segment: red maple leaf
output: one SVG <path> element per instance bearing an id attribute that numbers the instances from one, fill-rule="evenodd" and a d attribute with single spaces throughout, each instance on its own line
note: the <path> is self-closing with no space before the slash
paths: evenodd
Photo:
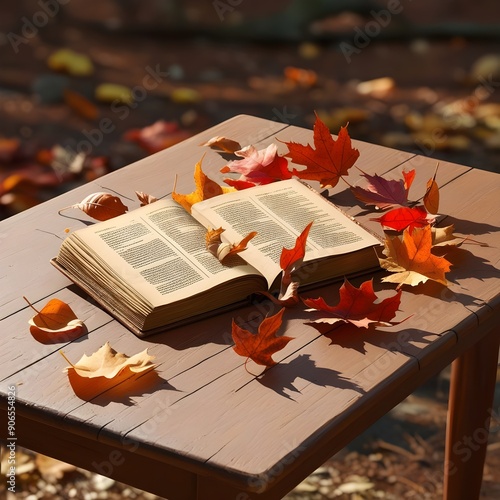
<path id="1" fill-rule="evenodd" d="M 354 164 L 359 157 L 359 151 L 352 147 L 351 140 L 346 127 L 341 127 L 337 139 L 333 139 L 329 129 L 316 114 L 313 137 L 314 143 L 314 148 L 310 145 L 303 145 L 293 142 L 284 142 L 289 149 L 289 153 L 284 155 L 290 158 L 293 163 L 305 165 L 306 169 L 300 170 L 292 169 L 292 174 L 302 179 L 306 179 L 319 181 L 322 187 L 334 187 L 342 175 L 347 175 L 348 171 Z"/>
<path id="2" fill-rule="evenodd" d="M 346 278 L 340 289 L 340 302 L 335 306 L 329 306 L 321 296 L 315 299 L 303 299 L 304 303 L 313 310 L 323 311 L 328 313 L 330 316 L 318 319 L 311 323 L 326 323 L 334 325 L 340 322 L 346 323 L 350 323 L 358 327 L 368 328 L 369 325 L 382 326 L 392 326 L 400 322 L 391 322 L 399 308 L 401 295 L 401 290 L 394 295 L 379 302 L 375 302 L 378 298 L 374 292 L 373 287 L 373 280 L 364 281 L 359 288 L 354 287 Z"/>
<path id="3" fill-rule="evenodd" d="M 367 205 L 373 205 L 382 210 L 398 206 L 403 206 L 407 205 L 408 199 L 408 192 L 415 175 L 415 170 L 407 172 L 403 171 L 403 175 L 404 179 L 394 180 L 388 180 L 376 174 L 372 175 L 363 172 L 362 175 L 370 182 L 366 189 L 357 186 L 351 187 L 351 190 L 356 197 Z"/>
<path id="4" fill-rule="evenodd" d="M 418 206 L 413 208 L 405 207 L 394 208 L 380 217 L 369 219 L 371 220 L 379 222 L 382 226 L 393 229 L 397 231 L 402 231 L 408 227 L 410 234 L 414 227 L 423 227 L 428 225 L 433 222 L 434 219 L 432 215 L 430 219 L 428 214 L 424 207 Z"/>
<path id="5" fill-rule="evenodd" d="M 238 326 L 233 319 L 232 326 L 232 337 L 235 344 L 233 348 L 236 353 L 247 358 L 245 366 L 248 359 L 252 359 L 255 363 L 270 367 L 277 363 L 272 359 L 272 355 L 278 351 L 284 348 L 294 337 L 282 336 L 277 336 L 276 334 L 282 323 L 282 318 L 285 308 L 282 308 L 277 314 L 264 318 L 258 328 L 258 333 L 254 334 Z"/>
<path id="6" fill-rule="evenodd" d="M 238 179 L 228 178 L 224 180 L 227 184 L 238 189 L 243 189 L 257 185 L 263 185 L 280 180 L 290 179 L 292 175 L 288 168 L 288 160 L 277 154 L 277 148 L 275 144 L 271 144 L 266 148 L 258 150 L 253 146 L 248 146 L 234 153 L 243 159 L 230 162 L 220 170 L 223 173 L 233 172 L 242 174 Z"/>

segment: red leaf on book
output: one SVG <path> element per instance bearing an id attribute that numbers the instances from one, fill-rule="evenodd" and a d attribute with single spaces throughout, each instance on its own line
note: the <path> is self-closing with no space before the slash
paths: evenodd
<path id="1" fill-rule="evenodd" d="M 283 307 L 277 314 L 264 318 L 258 328 L 258 333 L 254 334 L 249 331 L 238 326 L 233 319 L 232 326 L 232 337 L 235 344 L 233 348 L 236 353 L 249 359 L 252 359 L 255 363 L 270 367 L 277 363 L 272 359 L 272 355 L 286 346 L 293 338 L 286 336 L 277 336 L 277 333 L 282 323 L 282 317 L 285 309 Z"/>
<path id="2" fill-rule="evenodd" d="M 345 323 L 350 323 L 358 327 L 368 328 L 370 325 L 379 326 L 392 326 L 400 322 L 390 322 L 395 316 L 400 304 L 401 291 L 399 291 L 393 296 L 385 299 L 379 302 L 376 302 L 378 298 L 373 289 L 373 280 L 364 281 L 359 288 L 354 287 L 346 278 L 340 289 L 340 302 L 335 306 L 329 306 L 322 297 L 314 299 L 303 299 L 304 303 L 313 310 L 327 312 L 329 316 L 312 321 L 311 323 L 326 323 L 334 325 L 340 322 Z"/>
<path id="3" fill-rule="evenodd" d="M 319 181 L 322 187 L 334 187 L 342 175 L 347 175 L 348 171 L 354 164 L 359 156 L 359 151 L 352 147 L 351 140 L 346 127 L 341 127 L 337 139 L 333 139 L 329 129 L 316 114 L 313 137 L 314 143 L 314 148 L 310 145 L 303 145 L 292 142 L 284 142 L 289 149 L 289 153 L 285 155 L 294 163 L 301 165 L 305 165 L 306 169 L 300 170 L 292 169 L 292 174 L 302 179 L 306 179 Z"/>
<path id="4" fill-rule="evenodd" d="M 229 185 L 238 189 L 242 189 L 258 185 L 263 185 L 280 180 L 290 179 L 292 177 L 291 173 L 288 169 L 288 160 L 277 154 L 277 148 L 275 144 L 270 144 L 267 148 L 258 150 L 253 146 L 248 146 L 234 153 L 243 159 L 230 162 L 220 170 L 223 173 L 239 173 L 242 175 L 237 179 L 226 178 L 224 181 Z"/>

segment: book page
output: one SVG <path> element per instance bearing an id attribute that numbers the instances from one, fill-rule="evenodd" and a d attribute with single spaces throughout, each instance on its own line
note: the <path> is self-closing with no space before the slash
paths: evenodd
<path id="1" fill-rule="evenodd" d="M 241 254 L 245 260 L 260 270 L 270 285 L 280 272 L 279 261 L 283 247 L 292 248 L 295 244 L 296 238 L 311 221 L 313 222 L 308 238 L 305 262 L 332 255 L 348 253 L 366 247 L 380 244 L 379 240 L 356 223 L 319 194 L 295 179 L 291 179 L 223 195 L 192 205 L 192 215 L 207 227 L 222 227 L 227 230 L 221 236 L 231 243 L 237 241 L 251 231 L 258 231 L 257 236 L 250 241 L 247 249 Z"/>
<path id="2" fill-rule="evenodd" d="M 172 200 L 161 200 L 115 218 L 75 232 L 74 236 L 84 245 L 71 245 L 73 253 L 80 253 L 80 258 L 85 259 L 85 253 L 92 259 L 104 265 L 114 274 L 124 281 L 130 289 L 136 290 L 154 306 L 166 303 L 165 297 L 170 296 L 167 301 L 178 300 L 195 294 L 231 279 L 251 273 L 258 274 L 256 270 L 237 256 L 231 257 L 222 265 L 217 258 L 205 249 L 205 228 L 186 212 L 179 204 Z"/>

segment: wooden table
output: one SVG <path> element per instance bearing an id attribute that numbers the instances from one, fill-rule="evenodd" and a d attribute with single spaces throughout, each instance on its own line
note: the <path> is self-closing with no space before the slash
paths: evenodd
<path id="1" fill-rule="evenodd" d="M 255 324 L 270 308 L 250 306 L 141 340 L 115 321 L 50 265 L 68 228 L 75 230 L 86 223 L 58 215 L 59 209 L 82 200 L 88 193 L 113 190 L 135 208 L 135 189 L 159 196 L 169 193 L 178 174 L 177 192 L 185 193 L 193 191 L 193 167 L 205 152 L 203 168 L 210 176 L 220 179 L 219 170 L 226 162 L 219 154 L 199 145 L 217 134 L 262 148 L 277 139 L 312 143 L 312 131 L 251 117 L 238 116 L 188 140 L 0 223 L 1 253 L 1 349 L 0 353 L 1 437 L 5 440 L 8 386 L 16 385 L 16 435 L 18 444 L 172 499 L 277 499 L 433 375 L 453 361 L 447 440 L 445 498 L 473 500 L 479 496 L 489 417 L 495 410 L 492 406 L 500 335 L 499 320 L 500 175 L 441 161 L 437 178 L 441 192 L 442 225 L 455 224 L 457 233 L 471 236 L 491 246 L 465 245 L 448 256 L 453 263 L 449 288 L 432 282 L 414 288 L 404 287 L 399 318 L 413 316 L 396 327 L 366 331 L 341 330 L 333 341 L 306 324 L 303 308 L 287 311 L 284 331 L 296 339 L 274 357 L 280 363 L 258 379 L 243 369 L 244 359 L 234 353 L 230 334 L 231 318 Z M 138 381 L 130 394 L 118 386 L 86 402 L 75 395 L 63 370 L 67 365 L 59 350 L 72 360 L 95 351 L 108 340 L 115 350 L 131 355 L 147 347 L 159 363 L 157 380 Z M 28 320 L 33 313 L 21 296 L 25 295 L 40 308 L 53 296 L 69 303 L 88 328 L 88 334 L 68 343 L 39 344 L 29 333 Z M 366 172 L 400 179 L 402 169 L 416 168 L 416 179 L 409 194 L 412 200 L 422 196 L 437 163 L 432 159 L 355 141 L 361 153 L 357 165 Z M 342 181 L 331 193 L 336 203 L 377 231 L 378 224 L 368 220 L 374 215 L 359 205 Z M 311 296 L 323 295 L 335 303 L 339 285 L 332 285 L 310 292 Z M 380 284 L 381 271 L 374 276 L 375 289 L 390 294 L 395 287 Z M 348 177 L 352 184 L 362 180 L 354 168 Z M 287 147 L 278 142 L 280 153 Z"/>

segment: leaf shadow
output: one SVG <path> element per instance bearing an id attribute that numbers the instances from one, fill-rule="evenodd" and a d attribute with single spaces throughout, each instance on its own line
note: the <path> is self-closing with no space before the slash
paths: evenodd
<path id="1" fill-rule="evenodd" d="M 92 379 L 86 379 L 76 374 L 73 370 L 68 370 L 68 378 L 76 396 L 85 401 L 104 407 L 113 402 L 121 403 L 127 406 L 133 406 L 135 403 L 132 398 L 142 396 L 153 393 L 160 389 L 173 390 L 177 390 L 166 380 L 160 377 L 155 370 L 151 370 L 145 373 L 135 373 L 131 375 L 125 370 L 119 375 L 110 380 L 104 377 L 99 377 Z"/>
<path id="2" fill-rule="evenodd" d="M 441 222 L 443 223 L 439 225 L 448 226 L 452 224 L 455 226 L 455 231 L 465 235 L 472 235 L 479 236 L 488 233 L 494 233 L 499 231 L 499 227 L 483 222 L 478 222 L 465 219 L 459 219 L 455 217 L 447 215 Z"/>
<path id="3" fill-rule="evenodd" d="M 288 363 L 280 363 L 267 370 L 260 376 L 256 380 L 262 385 L 274 391 L 281 396 L 294 401 L 296 400 L 285 391 L 296 393 L 302 393 L 293 383 L 298 377 L 302 379 L 323 387 L 332 387 L 342 389 L 350 389 L 361 393 L 365 392 L 358 384 L 343 376 L 338 371 L 327 368 L 317 367 L 315 361 L 311 359 L 309 354 L 301 354 Z"/>

